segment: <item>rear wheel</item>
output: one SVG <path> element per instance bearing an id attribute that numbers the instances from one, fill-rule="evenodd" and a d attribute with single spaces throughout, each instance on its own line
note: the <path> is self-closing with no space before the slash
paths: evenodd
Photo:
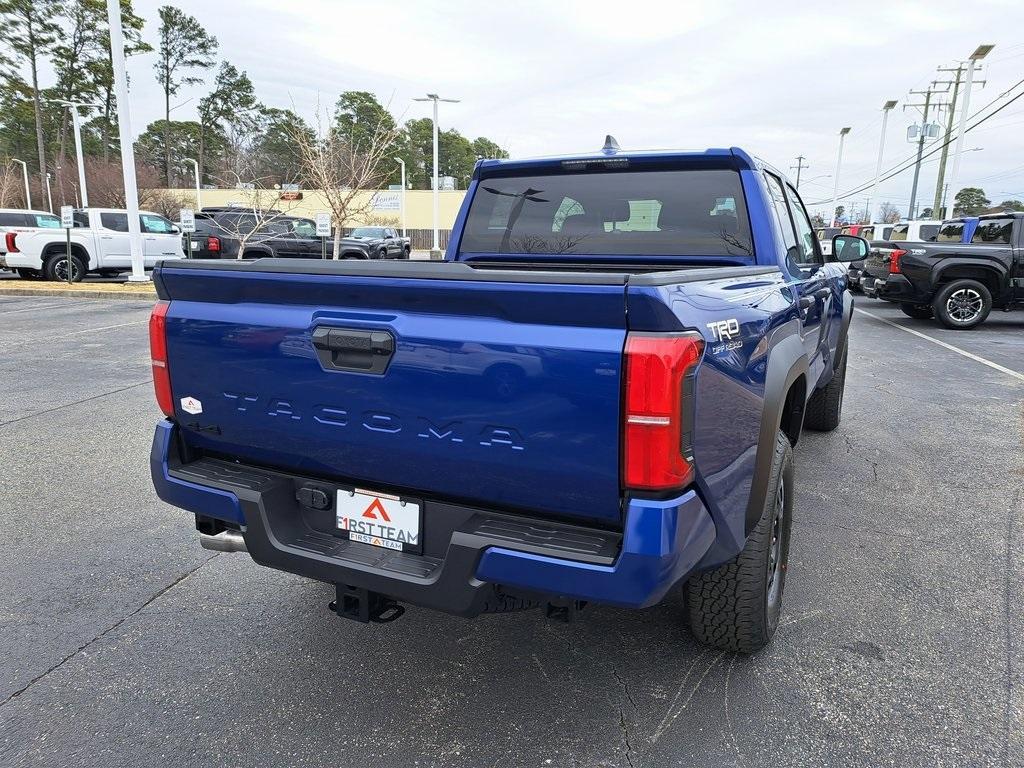
<path id="1" fill-rule="evenodd" d="M 805 413 L 804 424 L 807 428 L 818 431 L 831 431 L 840 425 L 847 363 L 847 344 L 843 344 L 842 357 L 829 383 L 823 388 L 815 392 L 808 401 Z"/>
<path id="2" fill-rule="evenodd" d="M 899 305 L 902 312 L 909 317 L 916 319 L 931 319 L 933 316 L 933 311 L 930 305 L 923 305 L 903 302 Z"/>
<path id="3" fill-rule="evenodd" d="M 969 329 L 981 324 L 988 316 L 992 307 L 991 294 L 986 286 L 976 280 L 962 279 L 951 282 L 942 287 L 933 299 L 932 308 L 936 319 L 947 328 L 956 329 Z"/>
<path id="4" fill-rule="evenodd" d="M 406 259 L 410 259 L 411 257 L 411 248 L 407 246 L 404 249 L 404 258 Z"/>
<path id="5" fill-rule="evenodd" d="M 748 536 L 743 550 L 733 559 L 717 568 L 692 577 L 687 584 L 689 617 L 692 632 L 699 642 L 725 650 L 750 653 L 760 650 L 769 643 L 778 625 L 787 571 L 792 519 L 793 468 L 792 446 L 780 430 L 776 435 L 770 480 L 761 517 Z"/>
<path id="6" fill-rule="evenodd" d="M 66 282 L 68 278 L 68 260 L 66 255 L 58 255 L 54 254 L 47 257 L 43 267 L 44 278 L 49 281 L 57 281 Z M 72 253 L 71 260 L 71 282 L 79 282 L 84 278 L 86 271 L 86 266 L 79 255 Z"/>

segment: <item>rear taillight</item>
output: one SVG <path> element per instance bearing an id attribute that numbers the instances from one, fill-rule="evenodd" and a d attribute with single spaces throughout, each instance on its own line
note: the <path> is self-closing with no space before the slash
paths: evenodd
<path id="1" fill-rule="evenodd" d="M 5 241 L 6 251 L 9 253 L 18 253 L 19 251 L 16 245 L 16 232 L 8 232 L 5 236 Z"/>
<path id="2" fill-rule="evenodd" d="M 149 332 L 153 378 L 157 403 L 164 414 L 171 418 L 174 414 L 173 401 L 167 364 L 166 327 L 166 315 L 169 308 L 169 301 L 157 301 L 152 311 L 149 324 Z"/>
<path id="3" fill-rule="evenodd" d="M 890 251 L 889 260 L 889 274 L 897 274 L 901 273 L 901 257 L 907 253 L 907 250 L 895 249 Z"/>
<path id="4" fill-rule="evenodd" d="M 626 374 L 624 428 L 623 482 L 627 488 L 646 491 L 662 491 L 684 487 L 693 478 L 692 453 L 694 375 L 704 347 L 701 337 L 694 334 L 663 334 L 629 333 L 625 346 L 625 368 Z"/>
<path id="5" fill-rule="evenodd" d="M 221 243 L 218 237 L 214 236 L 209 236 L 207 244 L 207 250 L 211 252 L 219 252 L 221 249 Z"/>

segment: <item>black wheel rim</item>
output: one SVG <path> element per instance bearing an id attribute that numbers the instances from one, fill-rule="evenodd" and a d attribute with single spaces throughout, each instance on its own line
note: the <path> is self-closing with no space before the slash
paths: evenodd
<path id="1" fill-rule="evenodd" d="M 783 544 L 786 498 L 786 486 L 784 477 L 780 477 L 775 498 L 773 513 L 768 568 L 767 601 L 768 605 L 773 605 L 779 600 L 782 582 L 783 562 Z"/>
<path id="2" fill-rule="evenodd" d="M 946 310 L 951 319 L 959 323 L 967 323 L 976 319 L 980 314 L 984 304 L 981 294 L 973 288 L 962 288 L 951 293 L 946 302 Z"/>
<path id="3" fill-rule="evenodd" d="M 67 259 L 61 259 L 54 264 L 54 274 L 60 281 L 68 281 L 68 264 Z M 71 267 L 72 281 L 76 281 L 80 278 L 79 267 L 76 261 L 72 260 Z"/>

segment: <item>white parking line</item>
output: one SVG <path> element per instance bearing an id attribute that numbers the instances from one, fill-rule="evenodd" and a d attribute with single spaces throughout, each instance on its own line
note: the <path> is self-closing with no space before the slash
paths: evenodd
<path id="1" fill-rule="evenodd" d="M 26 307 L 21 307 L 17 309 L 0 311 L 0 314 L 4 315 L 35 310 L 47 309 L 65 306 L 66 302 L 62 302 L 38 305 L 38 304 Z"/>
<path id="2" fill-rule="evenodd" d="M 859 313 L 923 339 L 1010 376 L 1024 383 L 1024 374 L 1014 371 L 996 363 L 923 333 L 899 324 L 887 319 L 861 309 L 854 309 Z"/>

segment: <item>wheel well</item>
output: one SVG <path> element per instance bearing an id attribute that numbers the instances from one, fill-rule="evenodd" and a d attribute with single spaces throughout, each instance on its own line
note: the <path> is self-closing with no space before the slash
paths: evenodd
<path id="1" fill-rule="evenodd" d="M 42 254 L 43 261 L 52 256 L 66 256 L 67 251 L 66 245 L 60 244 L 51 244 L 46 247 Z M 90 261 L 88 253 L 80 244 L 72 243 L 71 248 L 72 254 L 80 258 L 88 270 Z"/>
<path id="2" fill-rule="evenodd" d="M 340 255 L 341 258 L 347 258 L 366 259 L 367 255 L 363 251 L 355 250 L 348 250 L 346 251 L 342 251 Z"/>
<path id="3" fill-rule="evenodd" d="M 806 398 L 806 379 L 805 375 L 800 375 L 791 385 L 786 395 L 782 411 L 780 427 L 783 432 L 788 438 L 791 444 L 795 446 L 798 441 L 802 427 Z"/>
<path id="4" fill-rule="evenodd" d="M 959 279 L 973 279 L 985 285 L 993 296 L 999 293 L 1000 275 L 994 270 L 982 267 L 965 266 L 952 266 L 942 271 L 938 277 L 937 284 L 941 285 L 949 283 Z"/>

